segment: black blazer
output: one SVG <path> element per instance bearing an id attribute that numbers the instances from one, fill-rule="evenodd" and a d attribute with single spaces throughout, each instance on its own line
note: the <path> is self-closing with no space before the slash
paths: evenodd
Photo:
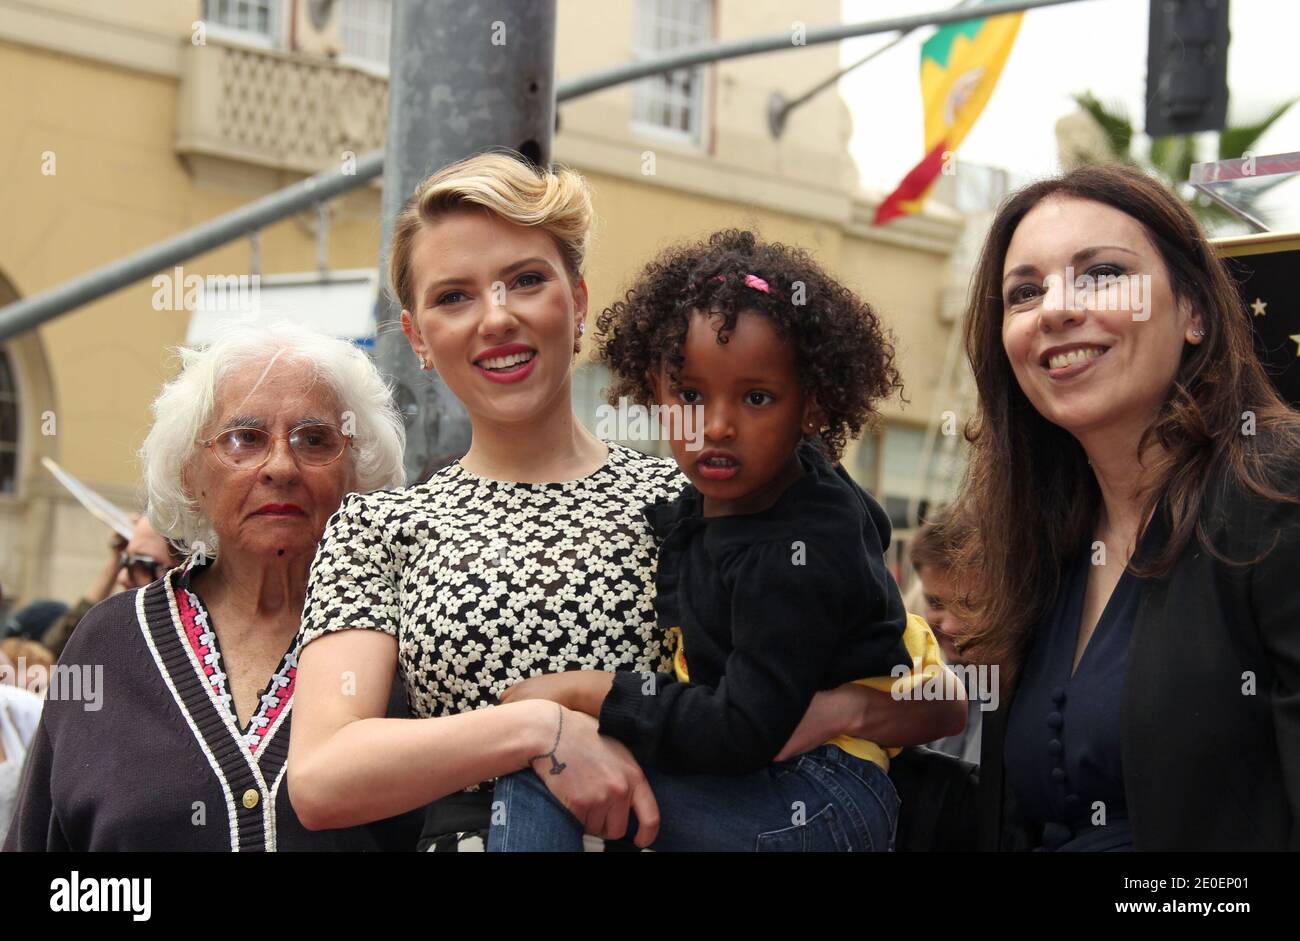
<path id="1" fill-rule="evenodd" d="M 1147 582 L 1132 634 L 1124 696 L 1121 750 L 1128 812 L 1135 850 L 1300 850 L 1300 503 L 1265 502 L 1219 473 L 1208 490 L 1202 521 L 1213 545 L 1228 558 L 1251 560 L 1271 546 L 1266 556 L 1252 565 L 1232 566 L 1212 557 L 1194 537 L 1166 576 Z M 983 722 L 979 844 L 984 850 L 1033 848 L 1042 841 L 1020 821 L 1004 777 L 1003 744 L 1011 694 Z M 1300 454 L 1289 457 L 1283 491 L 1300 497 Z"/>

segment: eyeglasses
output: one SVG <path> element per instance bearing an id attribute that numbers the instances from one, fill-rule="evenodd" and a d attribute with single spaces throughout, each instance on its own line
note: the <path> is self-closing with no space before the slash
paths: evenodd
<path id="1" fill-rule="evenodd" d="M 212 451 L 221 462 L 234 469 L 251 470 L 260 468 L 270 457 L 273 442 L 286 438 L 293 456 L 302 464 L 314 466 L 326 466 L 339 459 L 348 447 L 352 446 L 352 436 L 343 434 L 340 428 L 325 423 L 302 424 L 284 435 L 273 435 L 262 429 L 250 427 L 235 428 L 198 443 Z"/>
<path id="2" fill-rule="evenodd" d="M 119 555 L 119 569 L 126 569 L 132 582 L 136 584 L 147 584 L 153 582 L 161 574 L 162 564 L 151 556 L 145 555 L 135 555 L 122 551 Z"/>

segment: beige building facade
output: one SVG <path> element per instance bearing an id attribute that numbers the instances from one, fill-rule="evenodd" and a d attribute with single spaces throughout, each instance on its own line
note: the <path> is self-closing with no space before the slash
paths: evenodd
<path id="1" fill-rule="evenodd" d="M 120 0 L 0 0 L 0 109 L 7 132 L 0 140 L 0 304 L 35 294 L 384 144 L 389 0 Z M 769 95 L 797 95 L 839 69 L 837 45 L 796 47 L 790 51 L 722 62 L 685 75 L 621 86 L 561 105 L 554 157 L 586 174 L 595 192 L 598 226 L 587 272 L 594 313 L 615 298 L 642 263 L 666 244 L 729 226 L 755 227 L 764 237 L 803 245 L 876 306 L 896 335 L 909 404 L 888 403 L 886 428 L 845 457 L 862 482 L 898 506 L 920 486 L 924 430 L 949 405 L 943 370 L 953 331 L 954 254 L 963 233 L 963 216 L 939 205 L 880 229 L 869 224 L 881 194 L 862 193 L 849 152 L 850 110 L 833 88 L 794 112 L 779 140 L 767 129 Z M 47 455 L 125 508 L 142 508 L 136 451 L 150 423 L 149 403 L 177 366 L 170 349 L 185 342 L 193 314 L 181 305 L 157 303 L 157 288 L 147 280 L 101 298 L 0 347 L 0 579 L 10 597 L 74 600 L 105 562 L 109 533 L 70 498 L 39 463 Z M 559 0 L 557 67 L 561 81 L 683 43 L 785 32 L 838 22 L 839 0 Z M 328 203 L 322 243 L 320 214 L 308 212 L 183 263 L 184 275 L 280 275 L 375 269 L 379 248 L 378 182 Z M 600 370 L 587 364 L 575 380 L 575 403 L 589 415 L 601 386 Z"/>

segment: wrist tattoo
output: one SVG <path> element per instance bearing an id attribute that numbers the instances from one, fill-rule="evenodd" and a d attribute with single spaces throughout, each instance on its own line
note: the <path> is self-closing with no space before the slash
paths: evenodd
<path id="1" fill-rule="evenodd" d="M 548 770 L 550 774 L 555 775 L 560 774 L 568 765 L 560 761 L 556 756 L 562 733 L 564 707 L 559 705 L 559 722 L 554 746 L 549 752 L 537 755 L 529 759 L 530 764 L 534 761 L 548 757 L 551 761 L 551 766 Z"/>

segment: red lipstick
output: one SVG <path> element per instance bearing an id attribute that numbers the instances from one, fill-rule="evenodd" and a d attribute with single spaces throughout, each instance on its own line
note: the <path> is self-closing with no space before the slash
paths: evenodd
<path id="1" fill-rule="evenodd" d="M 271 503 L 263 506 L 256 511 L 254 515 L 287 516 L 305 516 L 305 511 L 300 507 L 294 504 L 282 503 Z"/>
<path id="2" fill-rule="evenodd" d="M 473 365 L 485 378 L 498 383 L 512 383 L 521 381 L 533 371 L 537 358 L 537 351 L 533 347 L 520 343 L 511 343 L 486 350 L 476 356 L 473 361 Z M 485 364 L 493 361 L 506 359 L 514 360 L 514 362 L 498 363 L 495 367 L 491 368 Z"/>

